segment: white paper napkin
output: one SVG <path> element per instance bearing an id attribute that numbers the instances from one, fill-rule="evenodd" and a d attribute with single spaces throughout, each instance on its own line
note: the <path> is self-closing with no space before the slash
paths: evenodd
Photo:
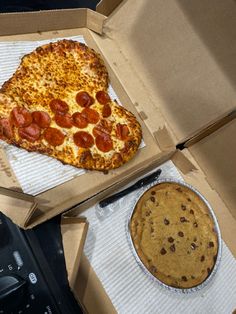
<path id="1" fill-rule="evenodd" d="M 148 278 L 141 268 L 138 265 L 130 249 L 127 238 L 126 229 L 128 214 L 131 209 L 130 207 L 136 197 L 137 192 L 133 192 L 116 203 L 111 205 L 104 211 L 100 211 L 97 205 L 87 210 L 82 216 L 86 216 L 89 222 L 89 229 L 85 247 L 85 252 L 94 270 L 98 276 L 117 311 L 122 314 L 157 314 L 161 313 L 190 314 L 230 314 L 236 307 L 236 261 L 224 242 L 221 263 L 216 275 L 206 288 L 198 292 L 187 295 L 178 294 L 167 291 Z M 172 162 L 169 161 L 161 166 L 162 173 L 160 178 L 172 178 L 182 180 L 181 176 Z"/>

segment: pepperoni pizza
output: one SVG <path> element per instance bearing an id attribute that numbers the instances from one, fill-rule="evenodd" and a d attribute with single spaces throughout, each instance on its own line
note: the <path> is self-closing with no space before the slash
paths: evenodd
<path id="1" fill-rule="evenodd" d="M 106 170 L 117 168 L 132 158 L 140 145 L 142 134 L 140 125 L 134 115 L 111 99 L 107 92 L 108 84 L 108 75 L 103 61 L 95 51 L 80 43 L 67 40 L 57 42 L 42 46 L 23 58 L 19 67 L 11 79 L 4 84 L 0 91 L 0 138 L 11 144 L 15 145 L 30 151 L 34 151 L 46 154 L 68 164 L 85 169 Z"/>

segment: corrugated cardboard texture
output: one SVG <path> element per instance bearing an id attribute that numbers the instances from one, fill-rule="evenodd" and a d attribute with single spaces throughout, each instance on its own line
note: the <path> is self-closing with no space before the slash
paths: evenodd
<path id="1" fill-rule="evenodd" d="M 235 219 L 236 219 L 236 167 L 236 118 L 233 121 L 218 130 L 200 141 L 189 148 L 194 157 L 201 166 L 204 172 L 207 173 L 208 179 L 210 183 L 218 192 L 229 208 L 231 212 Z"/>
<path id="2" fill-rule="evenodd" d="M 101 43 L 101 47 L 104 43 L 104 52 L 113 62 L 113 66 L 126 88 L 131 97 L 137 100 L 140 110 L 146 113 L 150 120 L 149 124 L 154 125 L 161 111 L 175 135 L 178 143 L 190 137 L 206 126 L 231 110 L 235 104 L 236 92 L 235 88 L 236 76 L 236 60 L 235 56 L 236 50 L 235 32 L 236 26 L 236 2 L 231 0 L 222 1 L 174 0 L 167 1 L 155 0 L 146 0 L 140 1 L 130 0 L 124 2 L 107 21 L 104 29 L 105 35 Z M 142 92 L 146 99 L 139 96 Z M 132 70 L 132 76 L 128 73 Z"/>
<path id="3" fill-rule="evenodd" d="M 234 160 L 226 159 L 219 161 L 217 154 L 223 155 L 230 151 L 220 152 L 220 146 L 218 153 L 216 147 L 214 150 L 214 145 L 210 145 L 204 158 L 197 158 L 205 155 L 201 154 L 201 150 L 195 149 L 195 145 L 191 148 L 178 153 L 178 160 L 176 164 L 181 172 L 181 174 L 185 181 L 193 186 L 202 193 L 210 203 L 216 215 L 220 226 L 222 237 L 234 256 L 236 257 L 236 244 L 234 235 L 236 234 L 236 221 L 231 212 L 232 208 L 225 205 L 228 203 L 227 189 L 231 190 L 231 183 L 234 188 L 235 186 L 235 180 L 232 175 L 232 179 L 229 183 L 226 179 L 223 169 L 227 169 L 226 177 L 230 172 L 230 168 L 234 174 L 235 172 L 235 168 L 231 169 L 230 164 L 234 163 Z M 185 173 L 190 161 L 193 165 L 192 171 Z M 211 185 L 213 177 L 215 180 L 215 187 Z M 184 155 L 182 160 L 180 163 L 181 155 Z M 200 155 L 196 152 L 200 150 Z M 175 162 L 175 157 L 171 159 Z M 228 163 L 228 167 L 224 164 Z M 235 202 L 235 194 L 233 197 Z M 221 161 L 224 165 L 224 166 L 221 165 Z M 210 147 L 213 149 L 212 153 Z M 198 160 L 198 163 L 195 161 Z M 210 184 L 209 186 L 208 180 Z M 234 205 L 233 209 L 235 209 Z"/>

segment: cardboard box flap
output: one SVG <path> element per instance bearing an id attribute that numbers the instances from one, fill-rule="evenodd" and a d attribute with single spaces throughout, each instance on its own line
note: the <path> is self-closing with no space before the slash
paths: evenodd
<path id="1" fill-rule="evenodd" d="M 235 165 L 236 157 L 236 139 L 235 135 L 236 131 L 236 118 L 224 126 L 195 144 L 189 148 L 190 151 L 205 173 L 211 186 L 217 191 L 228 207 L 235 219 L 236 219 L 236 169 Z"/>
<path id="2" fill-rule="evenodd" d="M 96 275 L 91 268 L 87 259 L 83 253 L 83 249 L 88 229 L 88 223 L 85 217 L 69 217 L 67 213 L 61 216 L 61 230 L 64 253 L 69 284 L 72 291 L 80 304 L 90 313 L 116 313 L 116 312 L 110 300 Z"/>
<path id="3" fill-rule="evenodd" d="M 67 217 L 66 215 L 62 215 L 61 222 L 61 229 L 63 246 L 66 265 L 67 272 L 68 276 L 68 280 L 71 288 L 73 288 L 77 274 L 81 256 L 82 254 L 88 228 L 88 224 L 85 218 L 80 217 L 78 218 Z"/>
<path id="4" fill-rule="evenodd" d="M 106 16 L 109 16 L 114 10 L 122 1 L 123 0 L 102 0 L 97 4 L 96 9 L 96 11 Z"/>
<path id="5" fill-rule="evenodd" d="M 100 34 L 102 33 L 103 25 L 104 21 L 106 17 L 99 13 L 89 9 L 81 8 L 79 9 L 51 10 L 45 11 L 24 12 L 16 13 L 0 13 L 0 35 L 4 36 L 7 35 L 25 34 L 30 33 L 48 31 L 63 29 L 69 29 L 87 27 L 92 30 Z M 45 24 L 45 20 L 47 21 Z"/>
<path id="6" fill-rule="evenodd" d="M 236 26 L 236 3 L 232 1 L 224 1 L 216 0 L 213 7 L 211 2 L 203 1 L 181 1 L 177 0 L 165 1 L 159 1 L 146 0 L 140 1 L 130 0 L 123 2 L 107 20 L 104 29 L 105 36 L 101 39 L 104 54 L 112 60 L 115 69 L 129 94 L 139 104 L 139 111 L 143 111 L 154 124 L 161 111 L 167 121 L 169 126 L 174 132 L 177 142 L 181 142 L 199 132 L 202 128 L 230 112 L 235 105 L 236 92 L 235 87 L 236 76 L 234 71 L 236 64 L 235 54 L 236 50 L 235 32 Z"/>
<path id="7" fill-rule="evenodd" d="M 12 170 L 6 156 L 5 152 L 0 145 L 0 211 L 10 218 L 13 222 L 19 225 L 20 227 L 25 228 L 26 225 L 29 219 L 32 215 L 37 205 L 34 197 L 30 195 L 23 193 L 13 171 Z"/>
<path id="8" fill-rule="evenodd" d="M 0 146 L 0 187 L 3 187 L 8 188 L 21 190 L 19 183 L 16 177 L 11 168 L 5 152 L 1 145 Z"/>
<path id="9" fill-rule="evenodd" d="M 8 217 L 15 223 L 20 226 L 20 227 L 25 228 L 28 221 L 32 215 L 34 211 L 37 206 L 37 204 L 32 196 L 16 191 L 2 187 L 0 187 L 0 211 L 6 215 Z"/>

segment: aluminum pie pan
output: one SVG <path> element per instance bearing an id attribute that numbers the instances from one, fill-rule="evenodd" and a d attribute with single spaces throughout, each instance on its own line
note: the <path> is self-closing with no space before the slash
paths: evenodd
<path id="1" fill-rule="evenodd" d="M 135 199 L 131 205 L 131 209 L 129 213 L 128 212 L 128 217 L 126 227 L 127 236 L 129 245 L 132 252 L 137 263 L 141 268 L 146 275 L 150 279 L 161 287 L 169 291 L 181 294 L 187 294 L 196 292 L 208 286 L 208 285 L 212 280 L 215 276 L 219 267 L 222 255 L 222 243 L 221 234 L 218 222 L 214 212 L 211 206 L 205 197 L 197 190 L 192 186 L 185 182 L 179 180 L 169 179 L 160 179 L 150 184 L 144 188 L 140 189 L 138 193 L 135 195 Z M 211 272 L 209 276 L 200 284 L 190 288 L 179 288 L 168 285 L 163 282 L 154 276 L 146 267 L 138 255 L 133 243 L 130 231 L 130 223 L 136 206 L 139 200 L 146 191 L 155 186 L 162 183 L 175 183 L 181 185 L 190 189 L 204 202 L 207 207 L 212 220 L 214 224 L 214 230 L 217 236 L 218 246 L 217 257 L 215 263 Z"/>

